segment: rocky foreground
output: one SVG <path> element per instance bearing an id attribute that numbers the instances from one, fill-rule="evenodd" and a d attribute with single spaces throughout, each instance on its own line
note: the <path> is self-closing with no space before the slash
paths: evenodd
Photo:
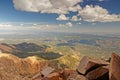
<path id="1" fill-rule="evenodd" d="M 66 69 L 59 71 L 55 72 L 57 71 L 53 71 L 55 70 L 49 67 L 46 68 L 41 71 L 40 73 L 33 77 L 33 80 L 120 80 L 120 56 L 116 55 L 118 54 L 113 53 L 111 56 L 111 59 L 107 61 L 104 60 L 91 58 L 86 56 L 82 58 L 82 59 L 76 70 L 72 70 Z"/>
<path id="2" fill-rule="evenodd" d="M 48 65 L 48 62 L 41 62 L 37 60 L 33 57 L 29 57 L 24 59 L 19 58 L 10 54 L 0 54 L 0 80 L 120 80 L 120 56 L 116 55 L 118 54 L 113 53 L 111 56 L 111 59 L 107 61 L 100 59 L 96 59 L 88 57 L 87 56 L 83 57 L 76 69 L 77 70 L 71 70 L 66 68 L 64 69 L 56 69 Z"/>

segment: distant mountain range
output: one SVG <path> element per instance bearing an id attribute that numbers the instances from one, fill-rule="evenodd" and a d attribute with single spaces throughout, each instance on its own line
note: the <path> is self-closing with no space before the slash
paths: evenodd
<path id="1" fill-rule="evenodd" d="M 29 43 L 23 42 L 24 43 L 16 44 L 11 44 L 1 43 L 0 45 L 0 49 L 2 52 L 13 53 L 19 53 L 23 51 L 26 52 L 34 52 L 42 50 L 43 51 L 48 47 L 50 46 L 44 46 L 46 45 L 40 46 L 39 46 L 33 43 Z"/>
<path id="2" fill-rule="evenodd" d="M 51 47 L 44 45 L 42 45 L 40 46 L 33 43 L 29 43 L 23 42 L 24 43 L 16 44 L 10 44 L 2 43 L 0 44 L 0 48 L 1 52 L 14 54 L 15 55 L 19 57 L 23 58 L 36 55 L 37 56 L 38 56 L 45 59 L 54 59 L 59 57 L 63 55 L 57 54 L 59 53 L 50 52 L 46 52 L 46 49 Z"/>

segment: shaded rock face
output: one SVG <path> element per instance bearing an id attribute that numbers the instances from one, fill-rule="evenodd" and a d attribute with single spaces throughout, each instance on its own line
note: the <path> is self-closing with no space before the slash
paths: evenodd
<path id="1" fill-rule="evenodd" d="M 68 79 L 65 80 L 89 80 L 84 76 L 82 75 L 77 72 L 73 71 L 75 72 L 70 73 L 70 77 L 69 75 Z"/>
<path id="2" fill-rule="evenodd" d="M 68 78 L 71 74 L 72 73 L 76 72 L 74 70 L 64 69 L 61 74 L 61 77 L 65 80 L 69 79 Z"/>
<path id="3" fill-rule="evenodd" d="M 120 56 L 114 53 L 111 55 L 111 59 L 109 64 L 108 62 L 102 60 L 90 58 L 88 57 L 84 57 L 81 61 L 77 69 L 78 73 L 84 76 L 89 80 L 120 80 Z"/>
<path id="4" fill-rule="evenodd" d="M 100 59 L 96 59 L 85 56 L 86 57 L 83 57 L 81 61 L 80 62 L 80 63 L 77 68 L 78 73 L 85 77 L 89 80 L 109 80 L 108 71 L 109 73 L 109 63 L 105 61 Z"/>
<path id="5" fill-rule="evenodd" d="M 116 55 L 118 54 L 113 53 L 111 57 L 110 65 L 110 69 L 109 76 L 110 80 L 120 80 L 120 56 Z"/>
<path id="6" fill-rule="evenodd" d="M 78 65 L 77 71 L 82 74 L 87 74 L 88 72 L 101 66 L 105 66 L 109 64 L 109 63 L 105 61 L 100 59 L 96 59 L 85 56 L 85 58 L 84 56 L 80 62 L 79 67 Z"/>
<path id="7" fill-rule="evenodd" d="M 50 80 L 59 80 L 59 76 L 60 76 L 57 72 L 53 72 L 55 73 L 52 73 L 45 77 L 48 78 Z"/>
<path id="8" fill-rule="evenodd" d="M 101 78 L 105 76 L 104 80 L 106 78 L 106 80 L 110 79 L 109 78 L 109 76 L 105 77 L 107 76 L 104 75 L 108 74 L 109 70 L 109 66 L 100 66 L 102 67 L 98 67 L 98 68 L 91 71 L 86 75 L 85 76 L 90 80 L 95 80 Z"/>

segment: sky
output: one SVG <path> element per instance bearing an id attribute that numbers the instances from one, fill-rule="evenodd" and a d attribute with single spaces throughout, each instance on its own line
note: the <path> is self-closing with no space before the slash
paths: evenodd
<path id="1" fill-rule="evenodd" d="M 37 32 L 47 31 L 48 32 L 65 32 L 84 33 L 111 33 L 109 34 L 116 33 L 120 33 L 120 0 L 0 0 L 0 31 L 1 33 L 0 34 L 14 34 L 18 33 L 19 34 Z"/>

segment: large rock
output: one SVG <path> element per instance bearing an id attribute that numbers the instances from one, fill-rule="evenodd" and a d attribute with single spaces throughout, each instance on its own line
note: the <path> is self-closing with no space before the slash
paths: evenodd
<path id="1" fill-rule="evenodd" d="M 54 78 L 56 77 L 56 74 L 51 73 L 56 69 L 54 69 L 51 67 L 47 67 L 49 66 L 45 67 L 42 69 L 43 70 L 33 76 L 32 79 L 33 80 L 35 80 L 44 79 L 42 80 L 46 79 L 44 80 Z"/>
<path id="2" fill-rule="evenodd" d="M 88 80 L 85 76 L 81 75 L 76 72 L 72 72 L 74 73 L 71 73 L 67 80 Z"/>
<path id="3" fill-rule="evenodd" d="M 81 75 L 77 75 L 75 79 L 76 80 L 88 80 L 85 76 Z"/>
<path id="4" fill-rule="evenodd" d="M 36 74 L 32 77 L 32 80 L 37 80 L 42 79 L 41 73 L 40 72 Z"/>
<path id="5" fill-rule="evenodd" d="M 109 74 L 109 66 L 100 66 L 102 67 L 98 67 L 98 68 L 93 70 L 89 72 L 86 76 L 89 80 L 95 80 L 102 77 L 102 80 L 109 80 L 109 76 L 106 76 L 106 74 Z"/>
<path id="6" fill-rule="evenodd" d="M 50 80 L 59 80 L 60 76 L 57 72 L 55 72 L 50 74 L 46 77 Z"/>
<path id="7" fill-rule="evenodd" d="M 113 53 L 111 57 L 110 66 L 109 76 L 110 80 L 120 80 L 120 56 L 116 55 L 118 54 Z"/>
<path id="8" fill-rule="evenodd" d="M 85 56 L 86 57 L 83 57 L 81 61 L 80 62 L 80 63 L 77 68 L 77 70 L 80 74 L 84 74 L 84 75 L 88 73 L 88 72 L 93 70 L 101 66 L 105 66 L 109 64 L 109 63 L 105 61 L 100 59 L 96 59 Z"/>
<path id="9" fill-rule="evenodd" d="M 71 73 L 75 72 L 75 70 L 65 69 L 62 71 L 61 77 L 65 80 L 67 80 Z"/>
<path id="10" fill-rule="evenodd" d="M 44 77 L 45 77 L 54 71 L 56 69 L 54 69 L 50 67 L 46 67 L 41 71 L 41 75 Z"/>

